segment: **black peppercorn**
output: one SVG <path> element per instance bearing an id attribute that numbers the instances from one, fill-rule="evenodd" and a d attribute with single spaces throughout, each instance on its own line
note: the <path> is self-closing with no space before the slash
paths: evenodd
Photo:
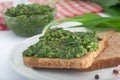
<path id="1" fill-rule="evenodd" d="M 113 70 L 113 74 L 117 75 L 118 73 L 119 75 L 119 71 L 115 69 Z"/>
<path id="2" fill-rule="evenodd" d="M 99 75 L 97 73 L 95 76 L 95 79 L 99 80 L 97 79 L 99 79 Z"/>

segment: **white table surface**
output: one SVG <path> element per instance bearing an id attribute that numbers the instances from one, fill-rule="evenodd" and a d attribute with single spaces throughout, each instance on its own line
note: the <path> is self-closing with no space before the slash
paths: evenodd
<path id="1" fill-rule="evenodd" d="M 14 34 L 14 33 L 9 30 L 5 31 L 0 31 L 0 80 L 28 80 L 26 79 L 14 71 L 11 67 L 9 63 L 9 56 L 11 53 L 11 51 L 15 45 L 16 45 L 22 41 L 28 38 L 18 36 Z"/>
<path id="2" fill-rule="evenodd" d="M 9 30 L 5 31 L 0 31 L 0 80 L 28 80 L 26 79 L 17 73 L 10 67 L 9 60 L 9 56 L 11 53 L 12 48 L 19 43 L 24 40 L 28 38 L 21 37 L 16 35 L 12 32 Z M 26 0 L 0 0 L 0 2 L 9 1 L 13 1 L 17 4 L 18 3 L 25 3 L 28 1 Z"/>

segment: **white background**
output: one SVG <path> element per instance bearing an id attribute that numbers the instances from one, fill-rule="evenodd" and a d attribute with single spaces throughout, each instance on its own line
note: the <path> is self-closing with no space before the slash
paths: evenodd
<path id="1" fill-rule="evenodd" d="M 9 30 L 7 31 L 0 31 L 0 80 L 26 80 L 26 79 L 17 73 L 10 67 L 9 60 L 9 56 L 11 53 L 11 51 L 15 45 L 16 45 L 22 41 L 28 38 L 18 36 L 14 34 L 14 33 Z"/>
<path id="2" fill-rule="evenodd" d="M 9 61 L 9 56 L 13 47 L 17 44 L 27 38 L 21 37 L 20 37 L 16 35 L 12 32 L 8 30 L 6 31 L 0 31 L 0 80 L 27 80 L 13 70 L 10 66 Z M 22 3 L 20 2 L 24 3 L 28 0 L 0 0 L 0 2 L 10 1 L 14 1 L 16 3 Z"/>

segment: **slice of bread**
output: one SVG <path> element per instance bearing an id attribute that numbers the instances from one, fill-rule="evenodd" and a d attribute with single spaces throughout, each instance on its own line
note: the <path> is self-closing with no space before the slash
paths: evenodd
<path id="1" fill-rule="evenodd" d="M 23 56 L 23 60 L 25 64 L 26 65 L 32 67 L 47 68 L 67 68 L 78 69 L 82 69 L 90 67 L 94 61 L 95 58 L 99 55 L 102 50 L 103 52 L 103 50 L 107 45 L 107 41 L 105 37 L 103 40 L 98 42 L 99 48 L 96 52 L 94 51 L 88 53 L 82 57 L 80 58 L 68 59 L 64 59 L 54 58 L 56 59 L 52 58 L 39 58 L 29 57 Z"/>
<path id="2" fill-rule="evenodd" d="M 96 57 L 94 62 L 93 62 L 92 66 L 89 67 L 89 68 L 81 70 L 82 71 L 88 71 L 95 70 L 99 69 L 112 67 L 120 65 L 120 33 L 118 32 L 113 31 L 109 31 L 101 34 L 98 35 L 104 38 L 109 38 L 108 43 L 108 47 L 104 49 L 100 55 Z"/>

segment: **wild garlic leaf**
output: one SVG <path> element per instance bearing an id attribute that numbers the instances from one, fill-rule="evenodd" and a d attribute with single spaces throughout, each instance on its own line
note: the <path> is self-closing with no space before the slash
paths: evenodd
<path id="1" fill-rule="evenodd" d="M 93 1 L 105 7 L 108 7 L 113 6 L 120 3 L 120 0 L 90 0 Z"/>
<path id="2" fill-rule="evenodd" d="M 120 6 L 114 5 L 116 6 L 107 7 L 103 7 L 106 13 L 107 13 L 112 16 L 120 16 Z M 120 4 L 119 3 L 119 5 L 120 5 Z"/>
<path id="3" fill-rule="evenodd" d="M 94 30 L 97 28 L 99 28 L 103 29 L 104 28 L 113 29 L 120 32 L 120 17 L 101 17 L 100 15 L 96 14 L 88 13 L 90 14 L 86 14 L 82 16 L 78 16 L 70 18 L 64 18 L 57 20 L 53 21 L 46 26 L 43 31 L 43 35 L 47 30 L 48 29 L 53 25 L 57 23 L 61 23 L 61 21 L 66 22 L 71 22 L 69 21 L 75 22 L 79 22 L 83 24 L 81 25 L 68 27 L 70 28 L 83 27 Z"/>
<path id="4" fill-rule="evenodd" d="M 100 4 L 100 5 L 106 13 L 112 16 L 120 16 L 120 0 L 89 0 L 95 2 L 99 4 Z"/>
<path id="5" fill-rule="evenodd" d="M 101 18 L 101 16 L 99 15 L 88 13 L 86 14 L 85 14 L 81 16 L 77 16 L 69 18 L 63 18 L 62 21 L 66 22 L 70 21 L 83 22 L 88 22 L 92 20 L 97 18 Z"/>

